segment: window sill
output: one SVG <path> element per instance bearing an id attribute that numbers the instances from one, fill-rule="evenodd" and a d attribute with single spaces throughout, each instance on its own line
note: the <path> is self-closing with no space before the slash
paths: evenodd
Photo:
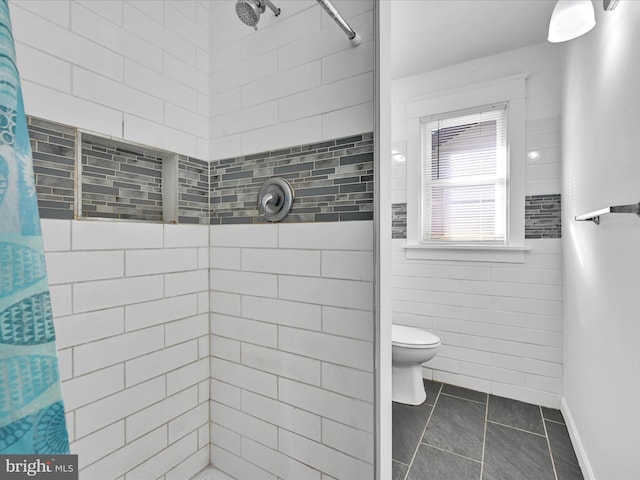
<path id="1" fill-rule="evenodd" d="M 404 246 L 406 258 L 412 260 L 441 260 L 464 261 L 508 263 L 524 263 L 526 259 L 526 252 L 532 250 L 530 246 L 480 245 L 422 245 L 407 244 Z"/>

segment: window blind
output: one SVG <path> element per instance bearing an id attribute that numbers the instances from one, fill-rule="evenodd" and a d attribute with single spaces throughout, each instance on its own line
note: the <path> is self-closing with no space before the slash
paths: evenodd
<path id="1" fill-rule="evenodd" d="M 507 176 L 506 105 L 501 104 L 474 111 L 438 117 L 429 117 L 421 119 L 422 157 L 422 221 L 421 230 L 422 242 L 506 243 L 506 223 L 507 207 L 506 198 Z"/>

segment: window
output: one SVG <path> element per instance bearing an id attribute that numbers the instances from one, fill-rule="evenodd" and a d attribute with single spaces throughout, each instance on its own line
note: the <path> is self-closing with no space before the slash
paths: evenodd
<path id="1" fill-rule="evenodd" d="M 421 118 L 420 123 L 421 137 L 422 195 L 421 242 L 460 242 L 504 245 L 506 241 L 507 201 L 508 182 L 506 128 L 506 104 L 500 104 L 473 110 Z"/>
<path id="2" fill-rule="evenodd" d="M 524 262 L 525 252 L 529 249 L 524 240 L 524 235 L 526 75 L 516 75 L 499 79 L 429 94 L 405 103 L 405 127 L 407 143 L 407 240 L 404 251 L 408 259 L 515 262 Z"/>

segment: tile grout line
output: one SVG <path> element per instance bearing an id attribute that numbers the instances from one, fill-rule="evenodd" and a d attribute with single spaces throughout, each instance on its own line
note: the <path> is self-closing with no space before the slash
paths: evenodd
<path id="1" fill-rule="evenodd" d="M 488 419 L 488 413 L 489 403 L 490 399 L 488 394 L 487 396 L 485 409 L 484 430 L 482 449 L 482 455 L 480 465 L 480 475 L 479 480 L 482 480 L 485 460 L 486 440 L 487 435 Z"/>
<path id="2" fill-rule="evenodd" d="M 442 392 L 442 395 L 445 395 L 451 397 L 476 403 L 484 405 L 488 403 L 489 402 L 483 402 L 456 395 L 450 393 Z"/>
<path id="3" fill-rule="evenodd" d="M 407 480 L 409 474 L 414 461 L 425 433 L 429 423 L 430 419 L 434 412 L 438 402 L 443 386 L 441 383 L 439 386 L 438 393 L 435 400 L 430 413 L 427 418 L 424 428 L 418 442 L 416 446 L 408 468 L 403 480 Z"/>
<path id="4" fill-rule="evenodd" d="M 489 423 L 493 423 L 493 424 L 512 429 L 526 433 L 527 433 L 542 437 L 547 437 L 545 436 L 547 435 L 534 432 L 520 428 L 509 425 L 494 421 L 488 420 Z"/>
<path id="5" fill-rule="evenodd" d="M 455 452 L 446 450 L 446 449 L 429 444 L 427 443 L 421 442 L 418 444 L 424 445 L 428 447 L 445 453 L 451 455 L 471 461 L 475 463 L 482 463 L 482 461 L 477 460 L 467 456 L 459 454 Z"/>
<path id="6" fill-rule="evenodd" d="M 542 420 L 543 428 L 545 433 L 545 437 L 547 444 L 550 456 L 551 464 L 553 471 L 555 480 L 558 480 L 558 477 L 555 465 L 552 449 L 551 449 L 549 437 L 544 417 L 542 410 L 542 407 L 539 407 L 540 412 Z"/>

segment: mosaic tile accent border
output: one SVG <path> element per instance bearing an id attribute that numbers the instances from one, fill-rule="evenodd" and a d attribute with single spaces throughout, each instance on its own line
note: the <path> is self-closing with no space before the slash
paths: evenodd
<path id="1" fill-rule="evenodd" d="M 548 195 L 533 195 L 525 197 L 525 239 L 542 239 L 561 238 L 562 229 L 561 226 L 561 194 L 550 194 Z M 392 204 L 392 239 L 406 239 L 407 223 L 407 218 L 406 203 Z"/>
<path id="2" fill-rule="evenodd" d="M 407 203 L 399 203 L 397 204 L 392 204 L 392 239 L 407 239 Z"/>
<path id="3" fill-rule="evenodd" d="M 550 194 L 548 195 L 533 195 L 525 197 L 525 238 L 529 239 L 550 238 L 561 238 L 562 231 L 561 224 L 561 194 Z"/>
<path id="4" fill-rule="evenodd" d="M 141 151 L 128 150 L 115 146 L 113 148 L 95 144 L 83 138 L 82 145 L 82 216 L 87 217 L 126 219 L 159 222 L 163 220 L 162 203 L 162 159 Z"/>
<path id="5" fill-rule="evenodd" d="M 28 127 L 32 150 L 36 189 L 40 216 L 42 218 L 73 219 L 75 207 L 75 164 L 76 130 L 71 127 L 33 117 L 27 117 Z"/>
<path id="6" fill-rule="evenodd" d="M 373 220 L 373 133 L 357 135 L 301 146 L 211 162 L 210 186 L 211 224 L 266 223 L 257 213 L 257 194 L 264 181 L 272 177 L 283 177 L 292 185 L 295 196 L 291 213 L 282 221 L 291 223 L 366 220 Z"/>

